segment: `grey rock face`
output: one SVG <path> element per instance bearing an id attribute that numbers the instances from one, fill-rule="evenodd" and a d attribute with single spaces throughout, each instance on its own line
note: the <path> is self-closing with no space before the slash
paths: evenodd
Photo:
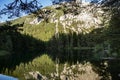
<path id="1" fill-rule="evenodd" d="M 68 33 L 69 30 L 78 34 L 80 33 L 84 33 L 85 34 L 90 32 L 94 29 L 104 27 L 104 24 L 102 23 L 107 23 L 109 21 L 110 17 L 109 15 L 109 17 L 107 16 L 108 14 L 102 10 L 102 9 L 99 4 L 99 8 L 97 5 L 89 3 L 90 2 L 80 2 L 82 3 L 78 2 L 80 3 L 75 3 L 78 4 L 77 11 L 77 15 L 74 14 L 74 12 L 69 12 L 65 14 L 61 13 L 63 14 L 59 14 L 58 10 L 55 8 L 66 6 L 68 8 L 72 9 L 76 9 L 76 7 L 71 4 L 73 3 L 66 3 L 69 5 L 65 5 L 65 3 L 63 3 L 51 6 L 53 10 L 54 9 L 56 9 L 52 11 L 45 9 L 42 10 L 45 12 L 46 12 L 46 11 L 50 13 L 45 13 L 44 16 L 46 16 L 49 21 L 49 23 L 54 23 L 55 25 L 55 35 L 57 34 L 58 36 L 59 30 L 60 32 L 59 27 L 62 27 L 63 28 L 63 32 L 66 33 Z M 38 17 L 36 18 L 29 23 L 31 24 L 38 24 L 45 20 L 46 19 Z M 107 20 L 105 20 L 105 17 L 107 17 Z M 60 9 L 61 11 L 63 10 L 61 9 Z M 75 0 L 77 1 L 79 0 Z M 57 19 L 57 23 L 56 21 Z"/>

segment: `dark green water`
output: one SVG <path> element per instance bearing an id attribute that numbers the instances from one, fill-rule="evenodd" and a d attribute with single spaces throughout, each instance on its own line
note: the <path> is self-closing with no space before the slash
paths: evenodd
<path id="1" fill-rule="evenodd" d="M 31 69 L 42 72 L 43 74 L 47 74 L 48 72 L 46 71 L 50 71 L 51 72 L 55 70 L 55 68 L 54 67 L 56 62 L 59 62 L 59 64 L 63 64 L 67 62 L 67 63 L 72 64 L 76 64 L 77 60 L 78 61 L 81 63 L 86 62 L 84 61 L 89 62 L 95 67 L 95 71 L 101 76 L 103 76 L 102 80 L 108 80 L 108 75 L 110 72 L 112 79 L 113 80 L 119 80 L 118 74 L 120 73 L 120 60 L 118 59 L 97 59 L 93 56 L 96 54 L 91 52 L 93 51 L 89 50 L 62 50 L 59 52 L 54 51 L 50 52 L 51 51 L 47 52 L 47 51 L 43 53 L 41 53 L 34 55 L 30 54 L 28 55 L 29 54 L 14 55 L 16 54 L 3 57 L 0 58 L 0 69 L 1 73 L 14 76 L 17 77 L 22 77 L 18 75 L 23 74 L 24 74 L 25 71 L 27 71 L 26 72 L 31 70 Z M 22 64 L 27 64 L 28 65 L 30 69 L 25 70 L 25 68 L 24 70 L 24 65 L 22 66 L 20 67 L 21 63 Z M 34 65 L 34 67 L 29 64 L 31 61 L 32 63 L 34 59 L 35 60 L 36 58 L 36 63 L 33 63 L 37 65 L 35 67 Z M 108 66 L 105 70 L 103 64 L 106 60 L 108 64 Z M 38 58 L 42 56 L 42 55 L 46 54 L 49 58 L 47 62 L 46 59 L 47 61 L 46 57 L 40 58 L 40 59 Z M 19 70 L 17 72 L 16 67 L 17 66 L 19 66 L 20 68 L 17 68 L 21 70 L 22 70 L 21 67 L 22 69 L 23 67 L 23 71 L 19 72 Z M 41 60 L 42 66 L 40 66 L 41 64 L 37 64 L 37 60 L 39 62 Z M 49 63 L 49 68 L 47 67 L 48 65 L 45 65 L 44 62 Z M 19 73 L 17 74 L 16 75 L 11 72 Z M 43 68 L 42 70 L 44 71 L 40 71 L 41 69 L 39 68 Z M 7 72 L 6 70 L 7 68 Z"/>

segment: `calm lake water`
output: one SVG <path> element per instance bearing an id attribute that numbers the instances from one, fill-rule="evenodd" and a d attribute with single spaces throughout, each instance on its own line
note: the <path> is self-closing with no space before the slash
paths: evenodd
<path id="1" fill-rule="evenodd" d="M 119 76 L 120 72 L 120 60 L 114 59 L 109 60 L 105 59 L 107 60 L 99 59 L 100 58 L 96 59 L 94 55 L 96 55 L 90 50 L 86 50 L 88 51 L 82 50 L 70 50 L 72 51 L 68 50 L 70 51 L 53 52 L 48 52 L 40 53 L 35 55 L 31 54 L 28 55 L 28 54 L 11 55 L 4 58 L 2 58 L 4 57 L 0 58 L 0 66 L 1 64 L 0 68 L 1 74 L 4 70 L 5 72 L 6 67 L 7 68 L 9 73 L 9 69 L 10 71 L 14 71 L 16 68 L 16 66 L 18 66 L 22 63 L 27 64 L 33 61 L 33 60 L 38 58 L 40 56 L 45 54 L 48 55 L 51 60 L 55 63 L 56 63 L 56 61 L 60 63 L 58 64 L 64 64 L 66 62 L 70 64 L 76 64 L 77 60 L 78 61 L 81 63 L 85 61 L 92 63 L 92 65 L 96 66 L 96 70 L 98 71 L 99 75 L 101 75 L 105 77 L 106 78 L 108 72 L 109 73 L 110 73 L 112 77 L 112 80 L 119 80 L 120 78 Z M 104 71 L 106 72 L 102 72 L 103 68 L 102 62 L 103 64 L 105 60 L 106 61 L 108 62 L 108 68 Z M 4 78 L 4 80 L 7 80 L 8 77 L 6 76 L 0 75 L 1 79 L 0 80 Z M 44 60 L 42 61 L 45 62 L 43 61 L 47 59 L 38 59 L 38 61 L 40 60 Z M 23 73 L 21 73 L 25 71 L 21 71 L 20 75 L 21 74 L 25 74 Z M 15 78 L 11 79 L 14 80 L 18 80 Z M 36 59 L 36 64 L 37 64 L 37 60 Z M 107 80 L 108 79 L 103 79 L 103 80 Z M 36 70 L 38 69 L 37 67 Z M 30 64 L 29 66 L 31 66 Z M 13 74 L 12 76 L 14 76 Z"/>

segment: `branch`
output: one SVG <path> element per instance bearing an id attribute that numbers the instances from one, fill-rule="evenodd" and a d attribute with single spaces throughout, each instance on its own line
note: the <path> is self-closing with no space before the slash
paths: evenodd
<path id="1" fill-rule="evenodd" d="M 0 11 L 0 15 L 6 14 L 4 15 L 9 15 L 8 18 L 11 18 L 15 16 L 17 17 L 21 16 L 21 15 L 23 12 L 27 14 L 30 13 L 32 13 L 40 9 L 42 6 L 37 0 L 32 0 L 28 2 L 28 0 L 24 0 L 26 1 L 24 3 L 23 0 L 14 0 L 13 2 L 6 5 L 5 4 L 5 8 L 4 8 Z"/>

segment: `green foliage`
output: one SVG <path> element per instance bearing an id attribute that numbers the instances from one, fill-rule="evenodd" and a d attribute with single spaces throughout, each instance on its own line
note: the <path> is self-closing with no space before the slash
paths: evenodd
<path id="1" fill-rule="evenodd" d="M 25 33 L 23 34 L 27 34 L 32 36 L 37 39 L 39 39 L 43 41 L 49 41 L 49 39 L 51 39 L 54 34 L 54 24 L 50 23 L 43 22 L 38 25 L 28 26 L 26 23 L 26 26 L 23 32 Z"/>

